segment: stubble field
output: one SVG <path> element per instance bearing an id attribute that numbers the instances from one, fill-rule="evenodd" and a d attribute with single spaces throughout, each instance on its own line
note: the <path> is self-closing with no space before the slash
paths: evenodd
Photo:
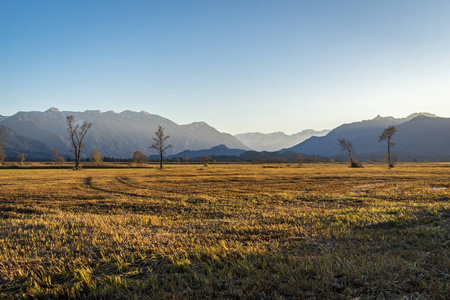
<path id="1" fill-rule="evenodd" d="M 342 164 L 270 165 L 171 165 L 162 170 L 156 168 L 90 169 L 75 171 L 64 169 L 0 169 L 0 298 L 85 299 L 197 299 L 201 298 L 254 299 L 450 299 L 450 164 L 437 164 L 400 164 L 390 170 L 384 165 L 368 165 L 360 169 L 351 169 Z"/>

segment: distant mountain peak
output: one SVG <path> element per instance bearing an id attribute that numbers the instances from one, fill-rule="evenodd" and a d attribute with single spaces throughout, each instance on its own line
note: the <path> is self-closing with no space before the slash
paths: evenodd
<path id="1" fill-rule="evenodd" d="M 408 116 L 405 118 L 395 118 L 391 116 L 388 116 L 384 117 L 378 114 L 374 119 L 368 121 L 380 121 L 391 120 L 404 121 L 408 121 L 420 116 L 422 116 L 432 118 L 436 118 L 438 117 L 434 114 L 429 113 L 425 112 L 416 112 L 418 113 L 413 113 Z"/>
<path id="2" fill-rule="evenodd" d="M 222 144 L 219 145 L 212 148 L 216 149 L 229 149 L 226 145 Z"/>
<path id="3" fill-rule="evenodd" d="M 141 112 L 138 113 L 140 114 L 150 116 L 151 116 L 151 114 L 145 111 L 141 111 Z"/>
<path id="4" fill-rule="evenodd" d="M 46 112 L 48 113 L 51 112 L 58 112 L 56 113 L 60 112 L 58 108 L 53 107 L 49 108 Z"/>
<path id="5" fill-rule="evenodd" d="M 191 128 L 193 128 L 197 129 L 205 126 L 210 126 L 205 122 L 201 121 L 199 122 L 195 122 L 185 125 Z"/>
<path id="6" fill-rule="evenodd" d="M 277 151 L 281 149 L 291 147 L 313 136 L 322 136 L 327 134 L 329 130 L 316 131 L 311 129 L 308 129 L 294 134 L 288 135 L 281 131 L 270 133 L 262 133 L 256 132 L 244 133 L 235 135 L 236 139 L 237 138 L 243 143 L 254 150 L 261 151 Z"/>
<path id="7" fill-rule="evenodd" d="M 376 121 L 380 122 L 380 121 L 382 122 L 388 120 L 395 120 L 395 118 L 391 116 L 386 116 L 384 117 L 378 114 L 374 119 L 370 120 L 367 121 Z"/>
<path id="8" fill-rule="evenodd" d="M 406 120 L 408 120 L 408 121 L 413 119 L 417 117 L 422 117 L 437 118 L 437 115 L 425 112 L 417 112 L 419 113 L 414 113 L 410 115 L 407 118 L 406 116 Z"/>

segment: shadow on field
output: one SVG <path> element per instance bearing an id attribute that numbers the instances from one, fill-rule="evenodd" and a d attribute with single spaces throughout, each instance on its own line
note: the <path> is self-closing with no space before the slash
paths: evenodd
<path id="1" fill-rule="evenodd" d="M 0 219 L 16 218 L 23 217 L 23 215 L 42 215 L 51 212 L 44 212 L 43 210 L 34 208 L 20 207 L 2 206 L 4 207 L 0 207 Z"/>
<path id="2" fill-rule="evenodd" d="M 84 179 L 85 181 L 85 185 L 92 189 L 106 193 L 111 194 L 117 194 L 134 197 L 147 198 L 147 196 L 140 195 L 135 193 L 129 193 L 118 191 L 113 191 L 97 187 L 96 188 L 93 184 L 93 179 L 92 177 L 88 177 Z"/>

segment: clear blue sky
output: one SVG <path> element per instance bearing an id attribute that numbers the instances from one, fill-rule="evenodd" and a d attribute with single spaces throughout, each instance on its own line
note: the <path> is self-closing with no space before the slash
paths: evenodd
<path id="1" fill-rule="evenodd" d="M 372 118 L 378 114 L 405 117 L 411 113 L 425 111 L 450 118 L 450 1 L 372 1 L 366 0 L 344 1 L 257 0 L 193 1 L 102 1 L 64 0 L 46 1 L 0 0 L 0 115 L 12 115 L 18 111 L 45 110 L 51 107 L 80 111 L 95 109 L 120 112 L 124 110 L 145 111 L 166 117 L 180 124 L 204 121 L 221 131 L 236 133 L 253 131 L 266 132 L 281 131 L 292 133 L 308 128 L 318 129 L 333 128 L 343 123 Z"/>

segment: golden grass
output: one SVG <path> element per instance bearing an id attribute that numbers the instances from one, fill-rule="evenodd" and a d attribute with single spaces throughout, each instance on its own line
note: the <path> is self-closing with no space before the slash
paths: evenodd
<path id="1" fill-rule="evenodd" d="M 391 170 L 383 165 L 368 165 L 361 169 L 351 169 L 342 164 L 314 164 L 301 167 L 294 165 L 170 165 L 163 169 L 87 169 L 80 171 L 62 170 L 0 169 L 0 298 L 91 298 L 102 299 L 183 298 L 335 299 L 448 299 L 450 292 L 450 195 L 450 164 L 400 164 Z"/>

